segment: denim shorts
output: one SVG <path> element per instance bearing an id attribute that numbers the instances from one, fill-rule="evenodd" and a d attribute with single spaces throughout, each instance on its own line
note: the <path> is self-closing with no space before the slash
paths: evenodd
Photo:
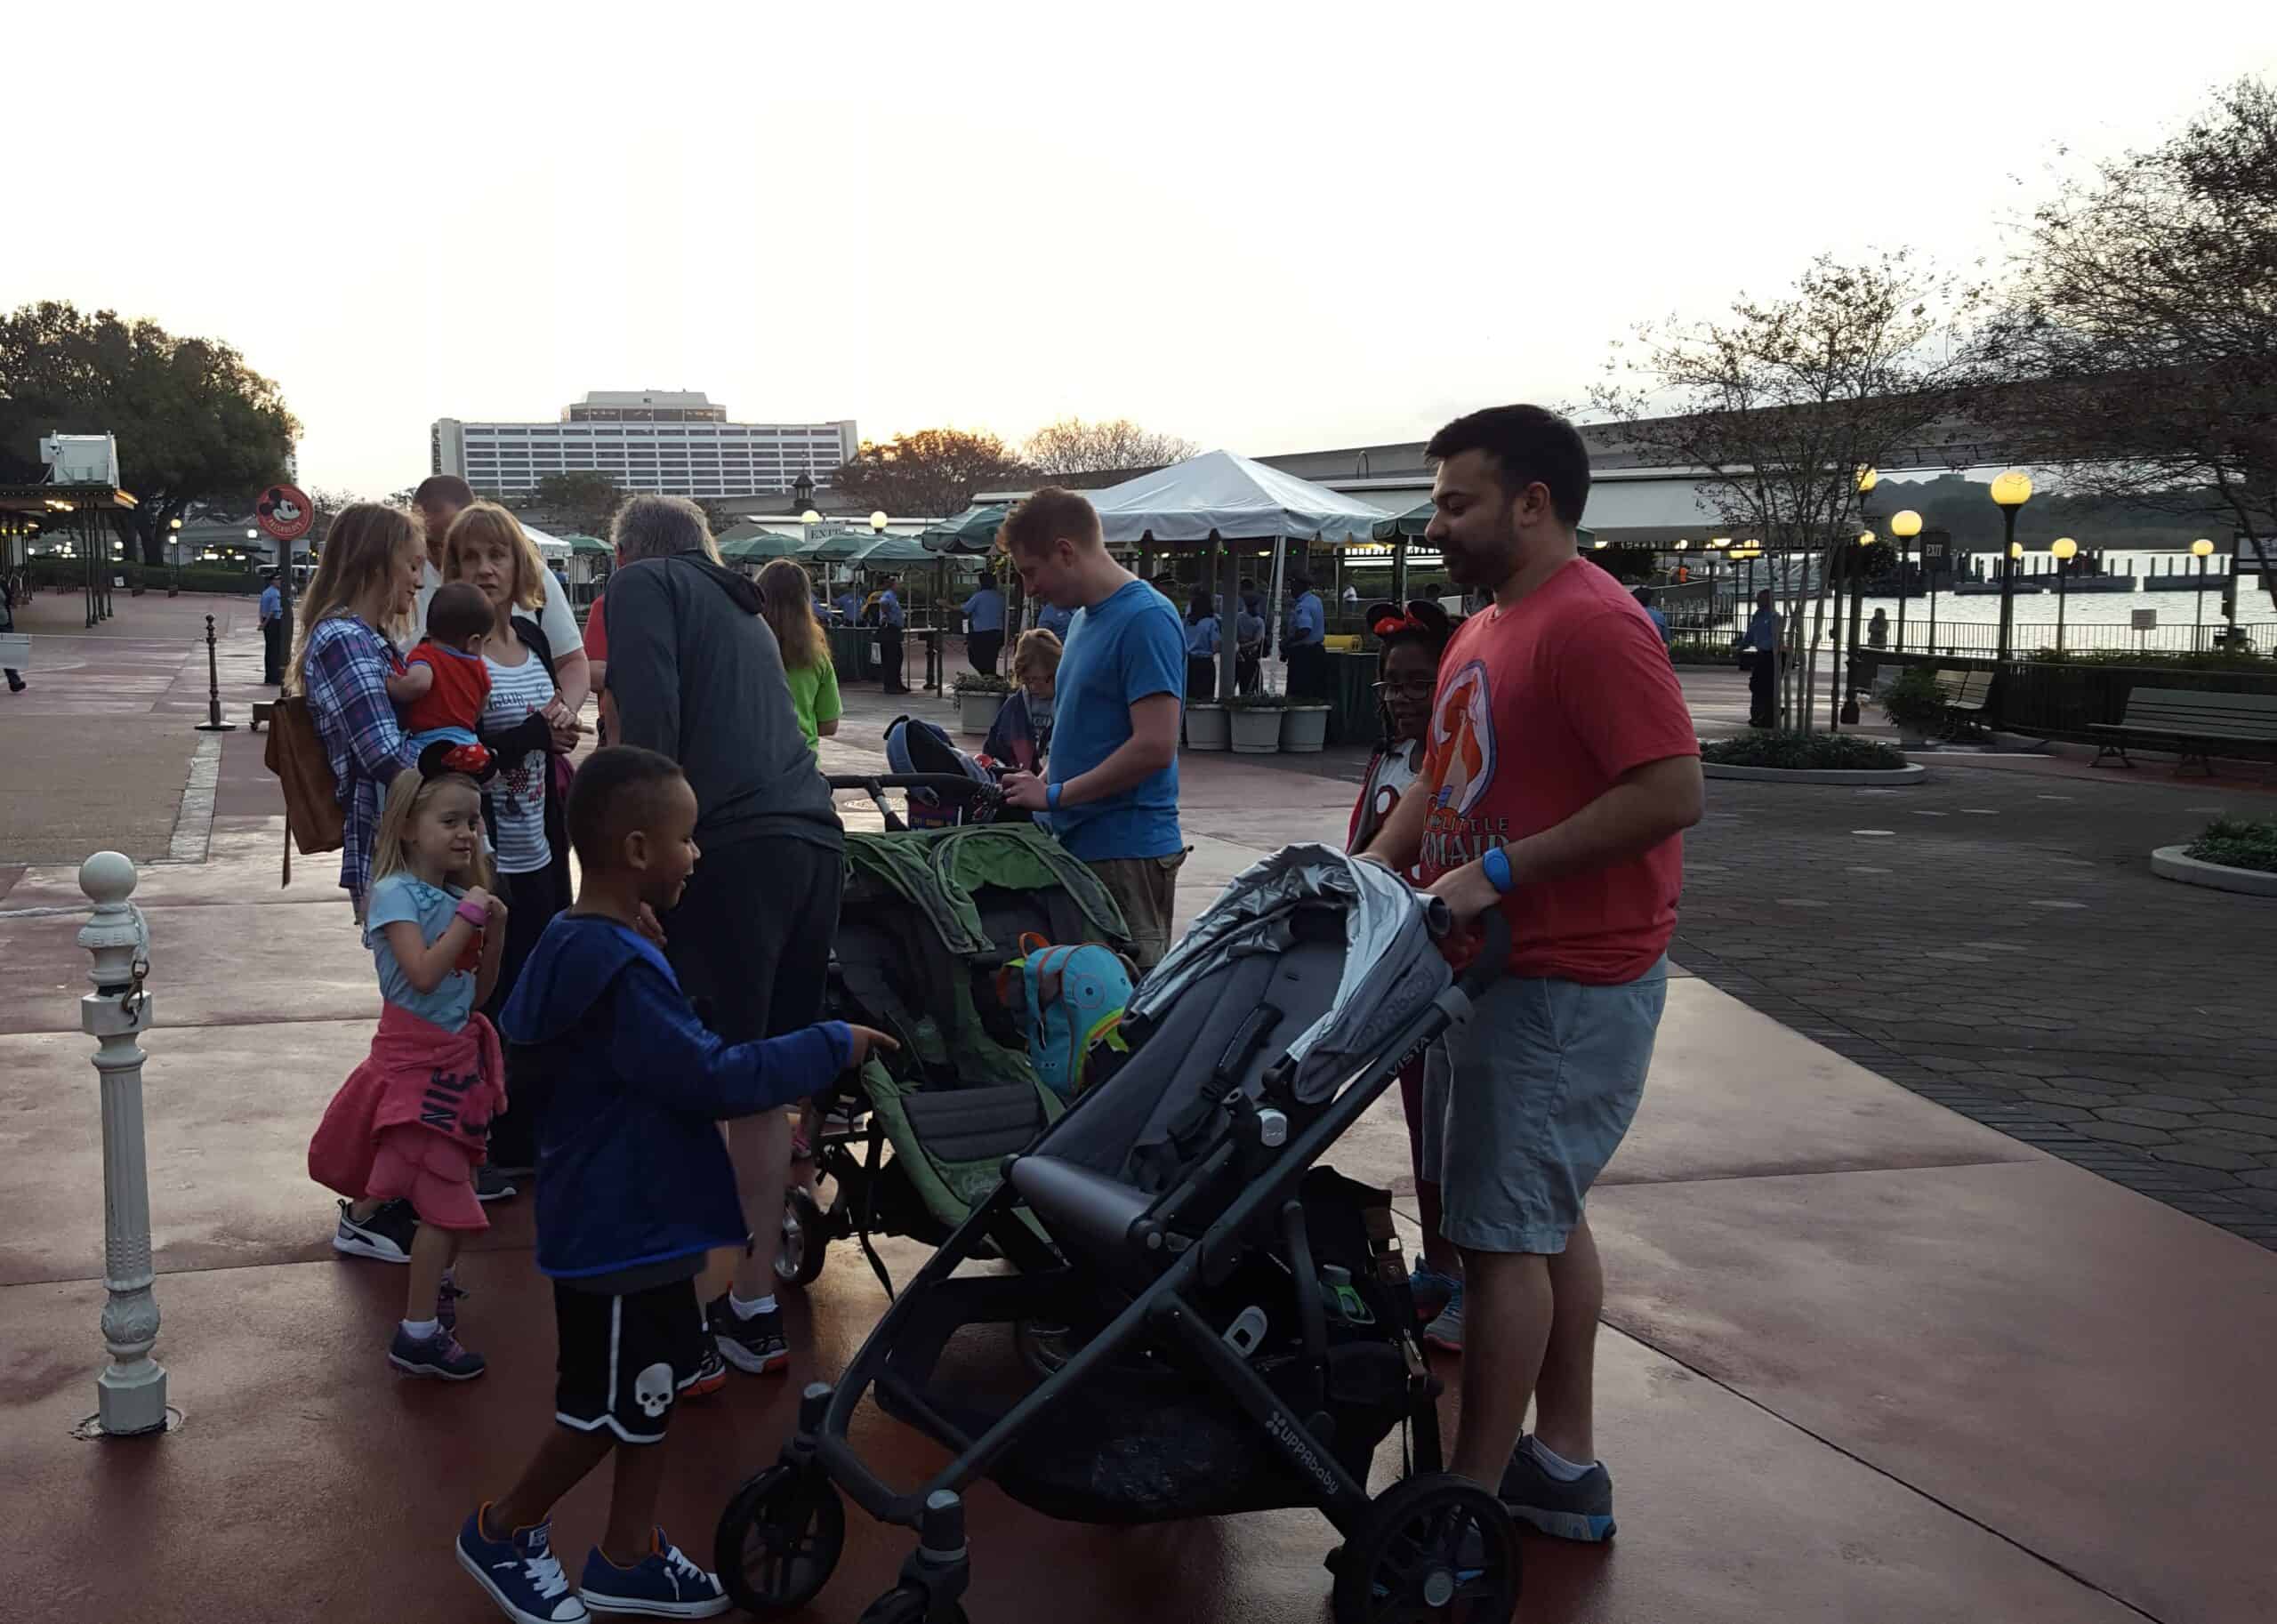
<path id="1" fill-rule="evenodd" d="M 1593 986 L 1549 978 L 1505 977 L 1484 993 L 1469 1019 L 1448 1035 L 1446 1064 L 1427 1071 L 1424 1120 L 1438 1131 L 1426 1134 L 1425 1169 L 1436 1168 L 1442 1188 L 1442 1234 L 1457 1246 L 1488 1252 L 1555 1254 L 1581 1219 L 1588 1191 L 1624 1137 L 1639 1102 L 1666 997 L 1667 965 L 1664 958 L 1632 983 Z"/>

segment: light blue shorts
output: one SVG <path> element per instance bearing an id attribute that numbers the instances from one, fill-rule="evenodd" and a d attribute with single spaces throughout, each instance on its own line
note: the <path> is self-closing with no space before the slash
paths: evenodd
<path id="1" fill-rule="evenodd" d="M 1442 1234 L 1459 1247 L 1490 1252 L 1555 1254 L 1581 1219 L 1587 1193 L 1624 1137 L 1639 1102 L 1667 993 L 1665 957 L 1637 980 L 1620 985 L 1589 985 L 1557 979 L 1505 977 L 1483 994 L 1469 1020 L 1449 1034 L 1446 1064 L 1428 1070 L 1423 1118 L 1438 1131 L 1426 1134 L 1425 1173 L 1436 1168 L 1442 1188 Z"/>

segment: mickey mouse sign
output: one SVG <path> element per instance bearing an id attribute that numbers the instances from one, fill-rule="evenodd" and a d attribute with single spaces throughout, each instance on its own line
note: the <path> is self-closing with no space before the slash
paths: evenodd
<path id="1" fill-rule="evenodd" d="M 295 486 L 280 484 L 268 487 L 256 503 L 256 522 L 270 537 L 285 543 L 296 541 L 307 535 L 314 524 L 315 508 L 310 498 Z"/>

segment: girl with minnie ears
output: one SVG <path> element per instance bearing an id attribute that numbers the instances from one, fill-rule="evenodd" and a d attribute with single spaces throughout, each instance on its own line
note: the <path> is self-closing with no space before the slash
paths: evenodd
<path id="1" fill-rule="evenodd" d="M 1389 602 L 1375 602 L 1364 611 L 1364 623 L 1379 641 L 1379 713 L 1382 741 L 1371 760 L 1348 831 L 1348 852 L 1365 849 L 1420 774 L 1427 748 L 1440 660 L 1454 628 L 1441 605 L 1415 599 L 1403 608 Z M 1445 1063 L 1436 1046 L 1404 1069 L 1400 1080 L 1423 1236 L 1423 1256 L 1410 1278 L 1418 1313 L 1431 1323 L 1426 1335 L 1435 1344 L 1460 1351 L 1461 1292 L 1460 1253 L 1440 1235 L 1439 1184 L 1425 1172 L 1437 1159 L 1424 1153 L 1436 1132 L 1427 1134 L 1423 1119 L 1426 1068 Z"/>

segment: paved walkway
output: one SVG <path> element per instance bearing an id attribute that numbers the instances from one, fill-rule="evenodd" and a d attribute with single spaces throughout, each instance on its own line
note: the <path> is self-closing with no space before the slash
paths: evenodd
<path id="1" fill-rule="evenodd" d="M 2267 1403 L 2266 1351 L 2277 1339 L 2277 1265 L 2261 1250 L 1895 1084 L 1837 1050 L 1846 1030 L 1808 1010 L 1779 1021 L 1717 985 L 1734 963 L 1773 987 L 1822 961 L 1755 921 L 1767 913 L 1798 939 L 1845 914 L 1927 921 L 1929 894 L 1895 883 L 1975 861 L 1949 897 L 1991 884 L 2004 820 L 1916 791 L 1923 834 L 1851 835 L 1899 823 L 1895 799 L 1750 800 L 1717 785 L 1685 943 L 1644 1110 L 1591 1206 L 1612 1274 L 1600 1376 L 1600 1444 L 1620 1481 L 1622 1538 L 1606 1550 L 1526 1541 L 1525 1620 L 2240 1620 L 2277 1615 L 2277 1587 L 2259 1533 L 2277 1499 L 2277 1414 Z M 0 1369 L 11 1515 L 0 1528 L 14 1615 L 52 1620 L 479 1620 L 492 1616 L 445 1551 L 455 1522 L 546 1426 L 552 1354 L 544 1290 L 528 1264 L 528 1202 L 510 1202 L 467 1263 L 466 1335 L 495 1368 L 469 1389 L 394 1380 L 380 1361 L 401 1276 L 327 1254 L 327 1204 L 302 1170 L 310 1124 L 364 1047 L 377 1001 L 325 863 L 278 885 L 278 826 L 254 736 L 231 734 L 221 749 L 205 859 L 144 868 L 158 1028 L 145 1041 L 161 1340 L 184 1427 L 164 1439 L 93 1445 L 72 1440 L 100 1359 L 101 1156 L 76 998 L 84 981 L 68 867 L 0 872 Z M 975 1620 L 1317 1620 L 1326 1528 L 1302 1513 L 1118 1532 L 1050 1524 L 982 1489 L 973 1499 Z M 842 1367 L 883 1304 L 874 1281 L 849 1255 L 790 1306 L 799 1357 L 784 1382 L 743 1379 L 677 1427 L 665 1522 L 698 1550 L 728 1491 L 776 1451 L 801 1380 Z M 1290 839 L 1340 834 L 1349 787 L 1287 766 L 1189 758 L 1187 805 L 1197 849 L 1180 896 L 1189 912 L 1224 874 Z M 2096 881 L 1977 906 L 1970 937 L 2024 947 L 1951 965 L 1960 987 L 2034 993 L 2088 945 L 2015 913 L 2018 902 L 2090 900 Z M 809 1616 L 849 1621 L 889 1580 L 909 1542 L 854 1514 L 841 1572 Z M 1342 1169 L 1405 1190 L 1404 1130 L 1389 1100 L 1338 1149 Z M 2016 847 L 2117 857 L 2136 836 L 2083 810 L 2079 831 Z M 876 1416 L 862 1435 L 905 1482 L 938 1455 Z M 2192 951 L 2146 891 L 2109 903 L 2113 937 L 2146 917 L 2173 953 Z M 875 763 L 876 703 L 865 698 L 830 759 L 840 768 Z M 561 1508 L 560 1543 L 575 1556 L 598 1527 L 603 1490 L 591 1483 Z M 2146 824 L 2186 803 L 2150 786 L 2120 792 Z M 1996 808 L 1994 775 L 1954 773 L 1954 794 Z M 1828 870 L 1891 869 L 1838 904 Z M 1742 931 L 1776 948 L 1749 961 Z"/>

